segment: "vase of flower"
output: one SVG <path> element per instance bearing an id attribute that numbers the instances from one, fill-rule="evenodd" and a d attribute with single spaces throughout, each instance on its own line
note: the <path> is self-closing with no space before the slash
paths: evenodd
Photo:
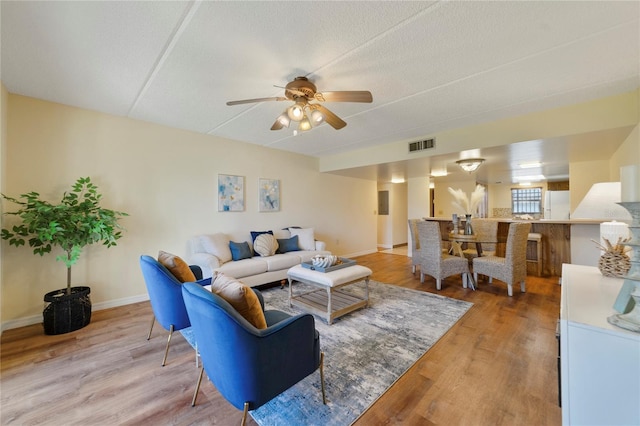
<path id="1" fill-rule="evenodd" d="M 466 214 L 465 216 L 465 220 L 464 235 L 471 235 L 473 234 L 473 230 L 471 221 L 472 215 L 470 214 Z"/>

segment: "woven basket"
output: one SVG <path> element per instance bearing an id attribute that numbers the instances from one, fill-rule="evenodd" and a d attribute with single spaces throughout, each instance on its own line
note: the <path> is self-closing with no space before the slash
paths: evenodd
<path id="1" fill-rule="evenodd" d="M 601 272 L 604 276 L 622 278 L 626 275 L 630 268 L 630 259 L 626 254 L 610 252 L 606 252 L 600 257 L 598 265 Z"/>

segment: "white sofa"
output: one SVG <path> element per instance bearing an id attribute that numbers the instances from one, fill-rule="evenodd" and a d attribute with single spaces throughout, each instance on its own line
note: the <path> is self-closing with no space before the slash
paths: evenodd
<path id="1" fill-rule="evenodd" d="M 288 269 L 305 261 L 309 261 L 313 256 L 320 254 L 330 254 L 324 242 L 315 240 L 312 228 L 297 229 L 291 228 L 282 230 L 271 229 L 276 239 L 286 241 L 280 246 L 291 248 L 292 237 L 298 237 L 298 246 L 300 250 L 274 254 L 266 257 L 254 255 L 252 257 L 239 260 L 233 260 L 230 242 L 239 243 L 247 242 L 253 255 L 253 238 L 250 232 L 229 234 L 223 233 L 200 235 L 194 237 L 189 240 L 187 246 L 187 260 L 189 264 L 201 266 L 204 278 L 212 276 L 214 271 L 218 271 L 235 278 L 249 286 L 253 286 L 286 280 Z"/>

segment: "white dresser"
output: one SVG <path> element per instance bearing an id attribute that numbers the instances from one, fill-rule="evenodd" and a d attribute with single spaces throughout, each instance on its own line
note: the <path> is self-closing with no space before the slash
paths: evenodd
<path id="1" fill-rule="evenodd" d="M 608 323 L 607 317 L 616 313 L 612 308 L 624 280 L 604 277 L 596 267 L 564 264 L 562 272 L 562 282 L 560 324 L 560 350 L 562 417 L 564 425 L 640 425 L 640 334 L 619 328 Z"/>

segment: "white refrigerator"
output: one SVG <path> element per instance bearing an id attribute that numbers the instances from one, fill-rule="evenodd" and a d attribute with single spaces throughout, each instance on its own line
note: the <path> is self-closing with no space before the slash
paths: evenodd
<path id="1" fill-rule="evenodd" d="M 568 220 L 570 217 L 570 191 L 548 191 L 545 192 L 544 209 L 544 219 L 551 220 Z"/>

